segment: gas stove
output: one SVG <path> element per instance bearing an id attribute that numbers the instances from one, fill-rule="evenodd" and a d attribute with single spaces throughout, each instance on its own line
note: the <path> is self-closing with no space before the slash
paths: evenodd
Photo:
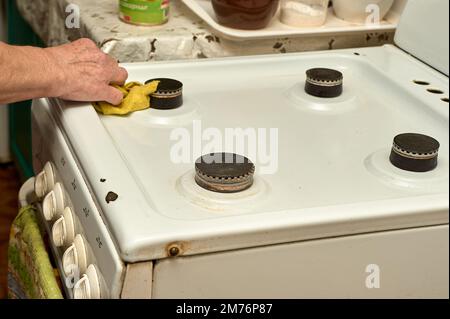
<path id="1" fill-rule="evenodd" d="M 440 55 L 434 69 L 421 61 L 421 51 L 414 57 L 395 46 L 283 55 L 126 65 L 130 80 L 144 82 L 153 78 L 175 79 L 183 84 L 182 105 L 171 109 L 152 108 L 123 117 L 99 116 L 91 105 L 44 99 L 35 101 L 33 108 L 34 165 L 37 172 L 42 171 L 35 179 L 36 191 L 42 202 L 41 210 L 56 247 L 54 251 L 64 278 L 74 275 L 71 263 L 78 271 L 80 283 L 67 289 L 67 296 L 79 298 L 128 297 L 407 297 L 448 296 L 449 139 L 448 70 Z M 413 33 L 401 28 L 396 43 L 405 43 L 403 49 L 416 53 L 408 40 Z M 408 26 L 419 4 L 412 0 L 402 24 Z M 378 271 L 383 280 L 367 280 Z M 422 59 L 433 65 L 433 52 Z"/>

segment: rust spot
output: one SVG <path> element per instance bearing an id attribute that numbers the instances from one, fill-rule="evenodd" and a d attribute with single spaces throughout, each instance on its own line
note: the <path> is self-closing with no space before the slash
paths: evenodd
<path id="1" fill-rule="evenodd" d="M 166 248 L 166 252 L 168 257 L 177 257 L 183 255 L 186 249 L 186 244 L 181 242 L 173 242 L 175 243 L 170 243 Z"/>
<path id="2" fill-rule="evenodd" d="M 156 45 L 157 39 L 153 39 L 150 43 L 151 47 L 151 49 L 150 53 L 155 53 L 156 51 Z"/>
<path id="3" fill-rule="evenodd" d="M 278 42 L 274 44 L 273 49 L 276 49 L 277 50 L 282 48 L 283 47 L 283 43 L 279 42 Z"/>
<path id="4" fill-rule="evenodd" d="M 334 46 L 335 39 L 331 39 L 328 44 L 329 48 L 329 50 L 332 50 L 333 48 L 333 44 Z"/>
<path id="5" fill-rule="evenodd" d="M 115 193 L 111 191 L 106 195 L 105 201 L 106 199 L 107 204 L 109 204 L 109 203 L 117 200 L 118 199 L 118 195 Z"/>
<path id="6" fill-rule="evenodd" d="M 378 41 L 381 42 L 388 41 L 389 39 L 389 35 L 386 33 L 381 33 L 383 34 L 379 34 L 378 37 Z"/>
<path id="7" fill-rule="evenodd" d="M 209 35 L 205 36 L 205 39 L 208 40 L 209 43 L 217 41 L 216 40 L 216 39 L 215 37 L 211 35 Z"/>

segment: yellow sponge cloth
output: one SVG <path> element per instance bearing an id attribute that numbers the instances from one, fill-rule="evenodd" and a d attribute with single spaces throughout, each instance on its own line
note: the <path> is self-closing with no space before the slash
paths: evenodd
<path id="1" fill-rule="evenodd" d="M 125 115 L 133 112 L 142 110 L 146 109 L 150 107 L 150 95 L 156 91 L 159 85 L 159 81 L 153 81 L 149 83 L 144 85 L 138 82 L 130 82 L 123 86 L 113 86 L 122 92 L 124 96 L 123 100 L 121 104 L 117 106 L 115 106 L 106 102 L 94 102 L 93 105 L 96 110 L 100 113 L 106 115 Z"/>

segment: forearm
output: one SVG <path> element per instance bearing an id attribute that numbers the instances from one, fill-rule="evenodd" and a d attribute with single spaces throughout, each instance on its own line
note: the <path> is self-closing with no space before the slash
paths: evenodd
<path id="1" fill-rule="evenodd" d="M 35 98 L 47 96 L 58 96 L 57 88 L 58 82 L 62 81 L 62 74 L 52 62 L 51 57 L 45 49 L 30 47 L 11 46 L 0 42 L 0 104 L 10 103 Z M 63 83 L 58 84 L 63 85 Z"/>
<path id="2" fill-rule="evenodd" d="M 128 77 L 127 71 L 119 66 L 116 60 L 101 51 L 94 42 L 88 39 L 79 39 L 79 40 L 60 46 L 44 49 L 32 47 L 25 47 L 11 46 L 0 42 L 0 104 L 8 103 L 42 97 L 55 97 L 75 101 L 106 101 L 115 105 L 119 105 L 123 98 L 123 93 L 115 88 L 111 84 L 123 85 Z"/>

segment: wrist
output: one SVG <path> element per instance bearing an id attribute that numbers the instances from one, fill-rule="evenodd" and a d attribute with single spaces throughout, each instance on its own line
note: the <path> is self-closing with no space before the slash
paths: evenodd
<path id="1" fill-rule="evenodd" d="M 45 69 L 45 72 L 49 75 L 47 79 L 45 95 L 49 97 L 59 97 L 64 95 L 67 81 L 66 73 L 57 53 L 54 48 L 45 48 L 47 49 L 42 49 Z"/>

